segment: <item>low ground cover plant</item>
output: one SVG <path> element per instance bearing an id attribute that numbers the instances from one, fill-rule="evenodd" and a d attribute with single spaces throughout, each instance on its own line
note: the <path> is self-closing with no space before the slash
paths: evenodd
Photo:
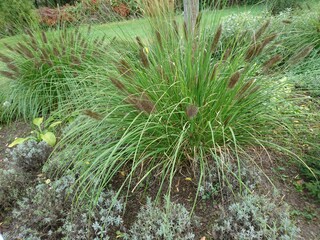
<path id="1" fill-rule="evenodd" d="M 195 235 L 192 228 L 196 226 L 197 222 L 195 216 L 191 216 L 187 209 L 183 205 L 170 202 L 167 198 L 163 207 L 159 207 L 154 201 L 153 203 L 149 197 L 146 204 L 140 209 L 135 221 L 129 230 L 127 234 L 124 235 L 124 239 L 128 239 L 137 240 L 142 239 L 151 240 L 166 239 L 171 240 L 175 239 L 180 240 L 190 240 L 195 239 Z"/>
<path id="2" fill-rule="evenodd" d="M 221 217 L 220 222 L 213 227 L 213 236 L 218 239 L 224 239 L 228 240 L 237 239 L 247 240 L 264 239 L 276 240 L 277 239 L 298 239 L 299 234 L 299 230 L 290 219 L 287 205 L 276 203 L 266 197 L 257 195 L 246 195 L 238 202 L 231 204 L 226 211 L 224 216 Z"/>
<path id="3" fill-rule="evenodd" d="M 73 175 L 68 175 L 54 181 L 50 181 L 50 179 L 42 180 L 34 187 L 29 188 L 25 197 L 18 201 L 17 206 L 12 212 L 12 219 L 11 230 L 5 233 L 4 237 L 11 239 L 21 238 L 26 239 L 58 239 L 107 239 L 122 225 L 123 221 L 121 215 L 124 208 L 122 200 L 114 200 L 115 194 L 112 190 L 100 194 L 95 210 L 88 211 L 88 209 L 79 207 L 71 211 L 72 202 L 71 199 L 73 192 L 72 187 L 76 179 Z"/>
<path id="4" fill-rule="evenodd" d="M 27 35 L 23 36 L 23 39 L 15 45 L 6 45 L 8 52 L 0 54 L 0 59 L 6 66 L 6 70 L 1 70 L 0 74 L 4 77 L 10 79 L 10 88 L 6 94 L 6 99 L 9 103 L 2 115 L 2 120 L 6 121 L 19 117 L 26 119 L 32 119 L 39 115 L 44 116 L 55 110 L 59 109 L 63 105 L 66 110 L 68 103 L 72 110 L 77 102 L 78 96 L 83 94 L 94 83 L 84 77 L 79 77 L 82 73 L 86 72 L 86 76 L 92 74 L 94 68 L 105 64 L 106 58 L 105 50 L 107 45 L 105 38 L 93 37 L 90 36 L 90 30 L 76 29 L 67 30 L 65 27 L 60 30 L 52 32 L 35 32 L 29 31 Z"/>
<path id="5" fill-rule="evenodd" d="M 32 185 L 45 162 L 48 158 L 52 150 L 52 148 L 45 141 L 37 142 L 33 140 L 29 140 L 22 143 L 12 149 L 7 149 L 7 158 L 2 162 L 0 170 L 0 194 L 1 212 L 7 212 L 11 208 L 15 206 L 17 200 L 24 196 L 25 190 L 31 185 Z"/>

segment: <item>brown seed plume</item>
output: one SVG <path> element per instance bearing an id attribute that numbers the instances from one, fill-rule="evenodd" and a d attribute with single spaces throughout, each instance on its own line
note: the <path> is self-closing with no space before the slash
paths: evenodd
<path id="1" fill-rule="evenodd" d="M 84 110 L 83 113 L 88 116 L 96 120 L 101 120 L 103 119 L 102 115 L 101 115 L 98 113 L 92 111 L 88 109 L 86 110 Z"/>
<path id="2" fill-rule="evenodd" d="M 225 52 L 223 56 L 222 60 L 225 61 L 230 57 L 231 52 L 231 48 L 228 48 Z"/>
<path id="3" fill-rule="evenodd" d="M 311 53 L 314 48 L 313 46 L 308 46 L 304 48 L 296 54 L 289 59 L 288 63 L 292 65 L 294 65 L 300 62 L 301 61 Z"/>
<path id="4" fill-rule="evenodd" d="M 139 52 L 141 63 L 142 63 L 144 67 L 148 68 L 149 66 L 149 62 L 148 57 L 145 52 L 143 48 L 141 48 Z"/>
<path id="5" fill-rule="evenodd" d="M 116 87 L 121 91 L 125 92 L 126 90 L 126 89 L 123 83 L 117 79 L 113 78 L 110 78 L 111 81 L 115 87 Z"/>
<path id="6" fill-rule="evenodd" d="M 19 73 L 19 69 L 15 64 L 11 63 L 7 63 L 6 65 L 8 69 L 9 69 L 14 72 Z"/>
<path id="7" fill-rule="evenodd" d="M 214 80 L 217 74 L 217 70 L 219 66 L 219 63 L 216 63 L 213 68 L 210 79 L 212 82 Z"/>
<path id="8" fill-rule="evenodd" d="M 13 47 L 6 43 L 4 43 L 5 47 L 11 51 L 15 51 L 15 49 Z"/>
<path id="9" fill-rule="evenodd" d="M 13 80 L 17 79 L 16 78 L 15 74 L 11 72 L 7 71 L 0 70 L 0 74 L 3 75 L 3 76 Z"/>
<path id="10" fill-rule="evenodd" d="M 192 104 L 188 106 L 187 106 L 186 110 L 186 114 L 189 119 L 193 119 L 197 114 L 199 110 L 198 107 Z"/>
<path id="11" fill-rule="evenodd" d="M 244 84 L 237 94 L 237 98 L 241 97 L 251 86 L 255 81 L 255 79 L 253 79 L 249 80 L 245 85 Z"/>
<path id="12" fill-rule="evenodd" d="M 45 44 L 49 43 L 48 42 L 46 35 L 46 34 L 43 30 L 41 33 L 42 39 Z"/>
<path id="13" fill-rule="evenodd" d="M 4 54 L 0 53 L 0 60 L 5 63 L 10 63 L 14 61 L 13 59 L 9 57 Z"/>
<path id="14" fill-rule="evenodd" d="M 261 50 L 261 44 L 255 44 L 255 43 L 251 45 L 246 53 L 245 59 L 246 61 L 250 61 L 256 56 L 257 50 L 258 52 L 260 48 Z"/>
<path id="15" fill-rule="evenodd" d="M 22 53 L 26 56 L 31 59 L 34 58 L 34 55 L 30 49 L 26 46 L 24 44 L 18 43 L 18 46 Z"/>
<path id="16" fill-rule="evenodd" d="M 228 89 L 229 87 L 230 89 L 234 87 L 239 80 L 240 78 L 240 72 L 238 71 L 236 72 L 230 77 L 228 85 Z"/>
<path id="17" fill-rule="evenodd" d="M 135 96 L 133 95 L 129 95 L 126 99 L 125 101 L 131 104 L 137 108 L 138 109 L 144 112 L 149 114 L 155 111 L 155 106 L 151 100 L 149 98 L 146 93 L 142 93 L 140 97 Z"/>
<path id="18" fill-rule="evenodd" d="M 253 38 L 253 42 L 255 42 L 264 34 L 270 23 L 270 20 L 269 20 L 265 22 L 258 30 L 254 35 Z"/>
<path id="19" fill-rule="evenodd" d="M 122 75 L 126 75 L 124 76 L 130 77 L 132 73 L 131 70 L 130 65 L 123 59 L 121 59 L 117 66 L 117 68 L 119 72 Z"/>
<path id="20" fill-rule="evenodd" d="M 141 39 L 138 35 L 136 38 L 136 40 L 138 44 L 141 48 L 144 48 L 144 44 L 143 44 Z"/>
<path id="21" fill-rule="evenodd" d="M 272 57 L 263 64 L 263 72 L 267 72 L 274 64 L 282 60 L 282 55 L 278 54 Z"/>
<path id="22" fill-rule="evenodd" d="M 156 38 L 160 47 L 163 48 L 161 35 L 159 31 L 157 30 L 155 31 L 156 37 Z"/>
<path id="23" fill-rule="evenodd" d="M 213 53 L 215 51 L 221 37 L 222 31 L 222 25 L 220 24 L 216 32 L 213 40 L 211 46 L 211 53 Z"/>
<path id="24" fill-rule="evenodd" d="M 283 20 L 282 22 L 286 24 L 291 24 L 293 22 L 290 20 Z"/>
<path id="25" fill-rule="evenodd" d="M 277 36 L 277 34 L 272 34 L 274 35 L 271 35 L 265 38 L 260 45 L 259 48 L 257 48 L 254 54 L 254 57 L 258 56 L 268 44 L 274 40 Z"/>
<path id="26" fill-rule="evenodd" d="M 81 65 L 81 61 L 77 56 L 73 55 L 72 54 L 71 59 L 72 63 L 77 66 Z"/>

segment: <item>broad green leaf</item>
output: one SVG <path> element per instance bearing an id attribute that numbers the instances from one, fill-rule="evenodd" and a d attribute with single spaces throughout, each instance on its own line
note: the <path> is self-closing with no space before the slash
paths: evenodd
<path id="1" fill-rule="evenodd" d="M 10 148 L 22 143 L 26 141 L 27 140 L 29 139 L 27 138 L 16 138 L 8 147 Z"/>
<path id="2" fill-rule="evenodd" d="M 43 121 L 43 117 L 39 118 L 37 118 L 33 119 L 33 124 L 37 126 L 39 128 L 40 128 L 40 124 L 41 125 Z"/>
<path id="3" fill-rule="evenodd" d="M 56 138 L 54 134 L 55 133 L 49 132 L 44 133 L 46 134 L 40 134 L 41 139 L 47 143 L 49 145 L 53 147 L 56 143 Z"/>
<path id="4" fill-rule="evenodd" d="M 61 124 L 62 122 L 63 121 L 59 121 L 52 123 L 49 127 L 49 129 L 54 128 L 56 126 Z"/>

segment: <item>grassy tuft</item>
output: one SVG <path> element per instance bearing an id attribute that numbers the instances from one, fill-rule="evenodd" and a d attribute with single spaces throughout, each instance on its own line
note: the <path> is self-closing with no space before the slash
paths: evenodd
<path id="1" fill-rule="evenodd" d="M 96 66 L 104 64 L 106 54 L 105 53 L 107 45 L 104 38 L 91 38 L 89 30 L 78 29 L 68 30 L 63 28 L 54 32 L 40 32 L 28 31 L 18 43 L 13 45 L 6 44 L 6 51 L 0 55 L 0 59 L 6 67 L 0 74 L 4 77 L 10 79 L 10 88 L 7 94 L 7 100 L 11 105 L 7 107 L 2 115 L 2 119 L 6 121 L 18 117 L 22 117 L 26 119 L 31 119 L 36 116 L 49 114 L 52 111 L 65 107 L 65 102 L 75 104 L 79 95 L 83 94 L 86 88 L 94 83 L 81 76 L 85 71 L 87 76 L 91 74 Z"/>
<path id="2" fill-rule="evenodd" d="M 86 197 L 88 189 L 95 188 L 97 193 L 90 197 L 95 200 L 104 187 L 117 177 L 119 171 L 124 171 L 126 176 L 119 191 L 127 188 L 133 191 L 142 183 L 147 183 L 149 178 L 156 176 L 160 183 L 159 194 L 166 183 L 166 188 L 170 192 L 172 181 L 175 174 L 182 167 L 188 167 L 197 175 L 198 187 L 204 179 L 209 160 L 219 162 L 221 177 L 221 181 L 226 181 L 224 173 L 225 161 L 230 161 L 236 165 L 239 172 L 235 172 L 234 176 L 240 176 L 241 162 L 240 156 L 248 146 L 277 147 L 283 137 L 273 134 L 277 132 L 288 132 L 289 117 L 279 111 L 282 102 L 276 100 L 282 93 L 284 82 L 262 76 L 263 65 L 255 63 L 254 59 L 265 51 L 265 46 L 269 44 L 272 38 L 268 36 L 257 43 L 255 42 L 234 51 L 232 46 L 221 55 L 217 54 L 216 46 L 222 29 L 216 21 L 200 24 L 194 34 L 189 34 L 186 28 L 182 34 L 177 31 L 176 22 L 168 16 L 163 15 L 151 23 L 152 35 L 146 46 L 139 41 L 136 45 L 139 49 L 135 58 L 124 54 L 120 58 L 114 60 L 113 73 L 103 91 L 109 94 L 97 94 L 93 111 L 102 116 L 101 120 L 95 117 L 80 116 L 73 124 L 62 140 L 58 149 L 67 144 L 73 153 L 65 167 L 79 173 L 79 182 L 78 197 Z M 248 60 L 248 52 L 254 45 L 254 52 Z M 239 177 L 240 192 L 243 184 Z"/>

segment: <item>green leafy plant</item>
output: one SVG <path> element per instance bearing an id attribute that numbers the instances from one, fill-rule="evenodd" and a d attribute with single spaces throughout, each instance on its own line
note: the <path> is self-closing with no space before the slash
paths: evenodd
<path id="1" fill-rule="evenodd" d="M 276 240 L 277 239 L 298 239 L 299 234 L 299 230 L 290 219 L 287 205 L 276 204 L 275 202 L 263 196 L 255 195 L 245 195 L 242 200 L 229 206 L 224 216 L 220 217 L 219 223 L 214 226 L 212 234 L 218 239 L 224 239 L 228 240 L 237 239 L 247 240 L 264 239 Z"/>
<path id="2" fill-rule="evenodd" d="M 11 105 L 6 109 L 2 115 L 3 120 L 10 120 L 17 117 L 22 117 L 26 119 L 34 118 L 39 115 L 44 116 L 53 111 L 62 108 L 66 112 L 74 110 L 75 105 L 79 103 L 78 97 L 86 92 L 94 83 L 88 77 L 95 71 L 94 68 L 105 66 L 106 56 L 105 52 L 107 45 L 104 37 L 90 37 L 90 26 L 87 31 L 79 28 L 67 30 L 63 28 L 53 32 L 34 32 L 28 31 L 28 34 L 23 36 L 21 41 L 15 45 L 6 45 L 7 49 L 7 54 L 0 53 L 0 60 L 5 63 L 6 69 L 0 72 L 1 75 L 11 80 L 7 96 L 11 100 Z"/>
<path id="3" fill-rule="evenodd" d="M 34 140 L 37 142 L 45 141 L 48 145 L 53 147 L 56 143 L 56 137 L 54 133 L 52 131 L 54 128 L 62 123 L 61 121 L 57 121 L 52 123 L 48 126 L 44 126 L 43 123 L 43 117 L 40 118 L 37 118 L 33 119 L 33 125 L 37 127 L 37 129 L 36 129 L 31 132 L 32 135 L 25 138 L 18 138 L 13 141 L 9 146 L 9 147 L 13 147 L 19 144 L 23 143 L 28 140 Z"/>

